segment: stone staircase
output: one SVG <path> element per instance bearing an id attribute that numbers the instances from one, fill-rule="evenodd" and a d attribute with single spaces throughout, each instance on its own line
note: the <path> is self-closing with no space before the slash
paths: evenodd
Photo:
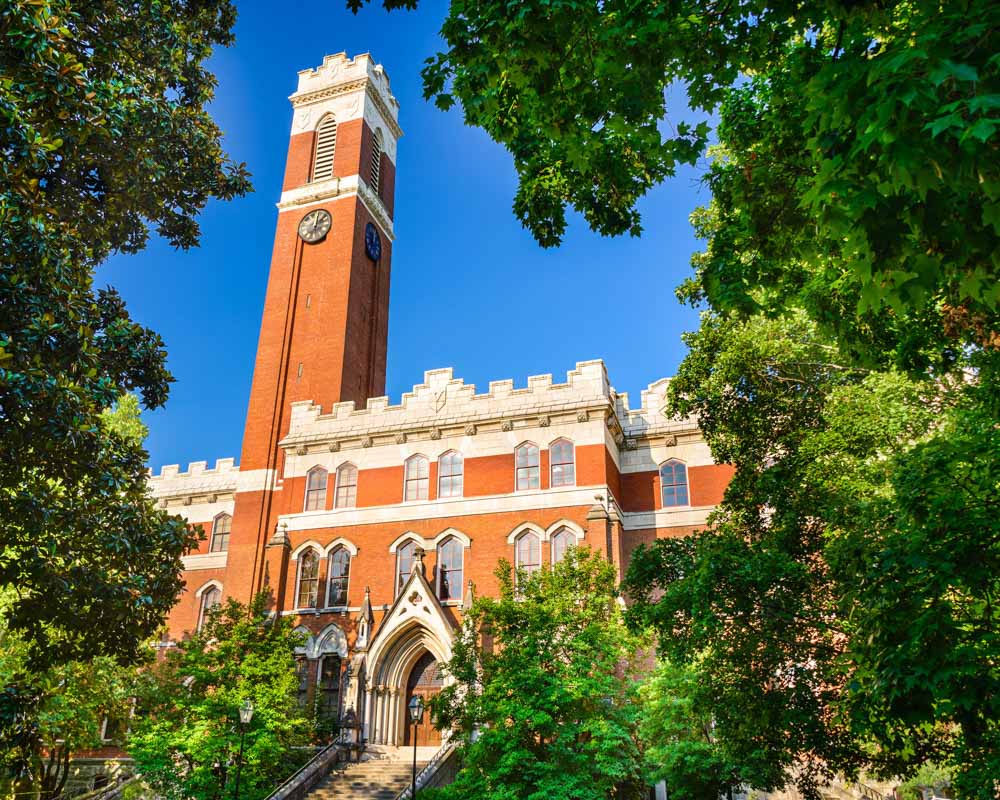
<path id="1" fill-rule="evenodd" d="M 339 764 L 305 796 L 310 800 L 395 800 L 400 793 L 410 785 L 412 774 L 412 749 L 406 748 L 394 749 L 366 755 L 365 761 Z M 417 773 L 426 765 L 436 748 L 418 748 L 417 759 Z"/>

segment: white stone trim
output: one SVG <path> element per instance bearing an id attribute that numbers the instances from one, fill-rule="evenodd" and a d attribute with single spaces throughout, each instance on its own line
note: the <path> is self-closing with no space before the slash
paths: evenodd
<path id="1" fill-rule="evenodd" d="M 324 547 L 314 540 L 310 539 L 302 543 L 291 552 L 290 559 L 296 562 L 302 553 L 308 549 L 314 549 L 319 556 L 323 556 L 325 551 Z"/>
<path id="2" fill-rule="evenodd" d="M 435 550 L 446 538 L 453 537 L 460 541 L 465 549 L 471 548 L 472 540 L 463 532 L 453 527 L 449 527 L 437 534 L 431 542 Z"/>
<path id="3" fill-rule="evenodd" d="M 632 512 L 621 512 L 622 516 L 623 528 L 627 530 L 654 529 L 698 525 L 705 525 L 710 513 L 714 510 L 716 506 L 662 508 L 654 511 Z"/>
<path id="4" fill-rule="evenodd" d="M 388 552 L 391 554 L 396 555 L 398 548 L 407 542 L 411 540 L 426 551 L 428 548 L 428 541 L 415 532 L 407 531 L 399 536 L 389 545 Z"/>
<path id="5" fill-rule="evenodd" d="M 553 534 L 559 529 L 564 527 L 571 531 L 576 537 L 578 541 L 583 540 L 587 532 L 576 523 L 567 519 L 561 519 L 548 527 L 544 532 L 544 541 L 549 542 Z"/>
<path id="6" fill-rule="evenodd" d="M 545 530 L 536 524 L 528 522 L 524 522 L 519 524 L 508 534 L 507 539 L 508 544 L 515 544 L 517 540 L 526 532 L 531 532 L 538 536 L 540 543 L 547 540 L 547 535 Z"/>
<path id="7" fill-rule="evenodd" d="M 338 508 L 281 515 L 278 520 L 279 527 L 286 523 L 288 531 L 302 531 L 356 525 L 377 524 L 511 512 L 525 512 L 566 507 L 590 507 L 595 503 L 594 494 L 607 494 L 608 488 L 604 483 L 589 486 L 531 490 L 478 497 L 447 498 L 379 506 Z"/>
<path id="8" fill-rule="evenodd" d="M 195 555 L 183 556 L 182 561 L 183 567 L 185 571 L 193 571 L 211 569 L 224 569 L 227 563 L 228 551 L 222 551 L 220 552 L 199 554 Z"/>
<path id="9" fill-rule="evenodd" d="M 389 241 L 395 241 L 394 226 L 386 208 L 377 195 L 358 174 L 349 176 L 330 178 L 283 191 L 277 204 L 279 212 L 298 209 L 303 210 L 314 205 L 354 197 L 359 198 Z"/>
<path id="10" fill-rule="evenodd" d="M 437 546 L 448 537 L 453 537 L 459 540 L 465 549 L 472 547 L 472 540 L 463 532 L 450 526 L 431 538 L 426 538 L 412 531 L 405 532 L 398 537 L 389 545 L 388 552 L 395 555 L 399 547 L 411 539 L 426 552 L 436 551 Z"/>
<path id="11" fill-rule="evenodd" d="M 358 553 L 358 548 L 354 543 L 343 537 L 337 537 L 321 551 L 327 557 L 329 557 L 337 547 L 343 546 L 346 551 L 350 554 L 352 558 L 356 557 Z"/>
<path id="12" fill-rule="evenodd" d="M 335 655 L 342 659 L 346 659 L 348 652 L 348 645 L 346 635 L 342 628 L 334 623 L 330 623 L 319 634 L 315 636 L 314 651 L 314 658 L 330 655 Z M 328 649 L 326 645 L 327 639 L 331 639 L 331 643 L 335 643 L 335 647 Z"/>
<path id="13" fill-rule="evenodd" d="M 211 588 L 217 588 L 221 593 L 224 588 L 222 582 L 217 579 L 211 579 L 202 585 L 195 593 L 195 597 L 200 600 L 204 593 Z"/>

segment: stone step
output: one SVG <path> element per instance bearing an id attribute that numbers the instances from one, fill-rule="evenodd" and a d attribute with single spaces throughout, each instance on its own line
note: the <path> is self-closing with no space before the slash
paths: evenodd
<path id="1" fill-rule="evenodd" d="M 412 763 L 408 764 L 399 759 L 383 758 L 374 758 L 365 761 L 339 765 L 306 796 L 311 800 L 341 800 L 345 798 L 355 798 L 359 800 L 395 800 L 399 793 L 410 784 L 412 777 Z M 418 773 L 426 765 L 427 761 L 418 761 L 417 768 Z"/>

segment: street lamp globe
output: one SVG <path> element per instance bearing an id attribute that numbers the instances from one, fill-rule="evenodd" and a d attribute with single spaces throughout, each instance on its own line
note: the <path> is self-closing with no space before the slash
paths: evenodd
<path id="1" fill-rule="evenodd" d="M 252 720 L 254 709 L 253 703 L 249 699 L 245 699 L 239 709 L 239 715 L 241 724 L 248 725 Z"/>
<path id="2" fill-rule="evenodd" d="M 411 720 L 414 724 L 418 723 L 421 719 L 424 711 L 424 707 L 423 696 L 415 694 L 411 698 L 408 705 L 409 712 Z"/>

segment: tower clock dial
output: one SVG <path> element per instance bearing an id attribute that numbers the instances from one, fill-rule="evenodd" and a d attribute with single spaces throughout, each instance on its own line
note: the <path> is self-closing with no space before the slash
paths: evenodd
<path id="1" fill-rule="evenodd" d="M 332 220 L 329 212 L 324 209 L 317 209 L 308 213 L 300 222 L 298 228 L 298 233 L 301 239 L 308 243 L 315 243 L 320 241 L 325 238 L 330 229 Z"/>
<path id="2" fill-rule="evenodd" d="M 370 222 L 366 224 L 365 235 L 365 245 L 366 253 L 372 261 L 376 261 L 380 258 L 381 252 L 381 244 L 379 235 L 375 226 Z"/>

